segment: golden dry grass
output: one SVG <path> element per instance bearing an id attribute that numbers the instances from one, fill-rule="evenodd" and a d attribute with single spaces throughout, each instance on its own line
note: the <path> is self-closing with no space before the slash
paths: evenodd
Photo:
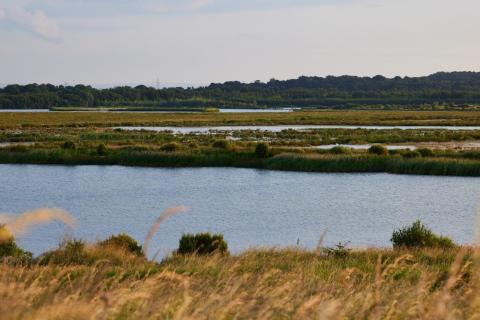
<path id="1" fill-rule="evenodd" d="M 351 253 L 347 257 L 320 254 L 296 249 L 272 250 L 251 250 L 236 256 L 174 256 L 159 264 L 125 258 L 122 262 L 113 262 L 106 257 L 93 265 L 61 266 L 56 265 L 15 267 L 7 264 L 0 265 L 0 312 L 2 319 L 293 319 L 475 319 L 480 317 L 479 260 L 473 248 L 463 248 L 445 251 L 429 249 L 413 251 L 369 250 Z"/>
<path id="2" fill-rule="evenodd" d="M 263 125 L 286 124 L 355 125 L 480 125 L 480 112 L 476 111 L 353 111 L 312 111 L 285 113 L 193 113 L 176 114 L 172 113 L 114 113 L 92 112 L 62 112 L 40 113 L 2 113 L 0 117 L 0 128 L 19 128 L 23 126 L 27 127 L 70 126 L 74 127 L 89 126 L 105 127 L 110 126 L 132 125 L 161 126 L 165 125 L 180 126 L 234 125 Z"/>

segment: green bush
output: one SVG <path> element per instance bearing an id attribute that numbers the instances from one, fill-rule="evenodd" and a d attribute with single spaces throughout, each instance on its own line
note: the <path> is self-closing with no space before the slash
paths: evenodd
<path id="1" fill-rule="evenodd" d="M 352 150 L 349 148 L 342 146 L 337 146 L 330 149 L 329 152 L 335 154 L 347 154 L 351 153 Z"/>
<path id="2" fill-rule="evenodd" d="M 341 243 L 341 242 L 334 247 L 327 247 L 323 249 L 323 251 L 326 255 L 335 257 L 336 258 L 345 258 L 350 254 L 352 250 L 348 248 L 347 247 L 348 243 Z"/>
<path id="3" fill-rule="evenodd" d="M 191 234 L 187 234 L 183 235 L 179 242 L 179 248 L 177 252 L 180 254 L 194 254 L 205 255 L 215 253 L 228 253 L 228 246 L 226 242 L 221 234 L 200 233 L 195 235 Z"/>
<path id="4" fill-rule="evenodd" d="M 431 149 L 427 148 L 422 148 L 417 150 L 421 155 L 423 157 L 433 157 L 434 155 L 434 153 Z"/>
<path id="5" fill-rule="evenodd" d="M 225 140 L 217 140 L 211 145 L 215 148 L 219 149 L 223 149 L 227 150 L 230 149 L 231 145 L 229 141 Z"/>
<path id="6" fill-rule="evenodd" d="M 76 146 L 74 142 L 70 141 L 66 141 L 62 144 L 61 148 L 65 150 L 75 150 L 76 148 Z"/>
<path id="7" fill-rule="evenodd" d="M 416 151 L 408 151 L 403 154 L 404 159 L 405 158 L 418 158 L 422 156 L 420 152 Z"/>
<path id="8" fill-rule="evenodd" d="M 411 226 L 400 229 L 393 232 L 391 240 L 394 248 L 419 248 L 428 247 L 451 248 L 456 246 L 453 241 L 447 237 L 439 236 L 435 234 L 418 220 L 411 225 Z"/>
<path id="9" fill-rule="evenodd" d="M 85 249 L 86 245 L 84 241 L 80 240 L 72 239 L 65 242 L 61 244 L 59 249 L 52 251 L 46 253 L 39 257 L 38 262 L 42 265 L 52 264 L 61 265 L 71 265 L 84 264 L 88 259 L 87 254 Z"/>
<path id="10" fill-rule="evenodd" d="M 142 246 L 140 246 L 136 240 L 126 234 L 118 234 L 120 235 L 113 236 L 99 243 L 100 246 L 105 247 L 111 247 L 118 248 L 139 256 L 143 256 L 143 251 Z"/>
<path id="11" fill-rule="evenodd" d="M 97 147 L 96 151 L 97 155 L 103 156 L 106 155 L 108 150 L 106 146 L 104 145 L 106 144 L 99 144 Z"/>
<path id="12" fill-rule="evenodd" d="M 172 143 L 168 143 L 161 146 L 160 150 L 166 152 L 175 152 L 179 150 L 180 150 L 181 146 L 177 143 L 173 142 Z"/>
<path id="13" fill-rule="evenodd" d="M 13 259 L 14 262 L 27 263 L 31 261 L 33 254 L 20 248 L 16 243 L 13 237 L 6 229 L 4 225 L 0 225 L 0 262 L 7 258 L 9 259 Z"/>
<path id="14" fill-rule="evenodd" d="M 368 149 L 368 153 L 370 154 L 379 155 L 388 155 L 388 150 L 386 147 L 379 145 L 373 145 Z"/>
<path id="15" fill-rule="evenodd" d="M 270 152 L 268 144 L 261 142 L 256 145 L 255 151 L 255 155 L 259 158 L 266 158 L 268 157 Z"/>

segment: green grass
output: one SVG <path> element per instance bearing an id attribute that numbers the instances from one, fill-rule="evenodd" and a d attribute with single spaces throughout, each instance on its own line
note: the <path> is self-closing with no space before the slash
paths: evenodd
<path id="1" fill-rule="evenodd" d="M 200 149 L 194 152 L 183 151 L 177 152 L 166 152 L 154 150 L 139 150 L 128 148 L 108 150 L 104 155 L 99 155 L 96 149 L 85 149 L 67 150 L 59 148 L 55 149 L 21 148 L 20 150 L 14 149 L 0 149 L 0 163 L 21 164 L 51 164 L 74 165 L 115 165 L 157 167 L 235 167 L 290 171 L 313 172 L 342 172 L 346 173 L 357 172 L 383 172 L 399 174 L 435 175 L 458 176 L 480 176 L 480 162 L 476 160 L 443 157 L 409 158 L 398 155 L 388 155 L 384 156 L 370 155 L 364 152 L 359 152 L 347 154 L 320 153 L 299 154 L 281 153 L 268 158 L 258 157 L 253 150 Z"/>

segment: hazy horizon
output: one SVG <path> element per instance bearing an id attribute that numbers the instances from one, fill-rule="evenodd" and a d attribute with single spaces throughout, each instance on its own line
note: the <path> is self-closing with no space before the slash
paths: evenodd
<path id="1" fill-rule="evenodd" d="M 162 86 L 197 86 L 228 81 L 252 82 L 256 80 L 267 81 L 271 78 L 282 80 L 306 76 L 348 75 L 367 76 L 424 76 L 440 71 L 480 71 L 478 59 L 480 48 L 476 35 L 480 22 L 476 17 L 480 3 L 473 0 L 452 1 L 448 0 L 407 0 L 400 2 L 392 0 L 248 0 L 240 2 L 231 0 L 142 0 L 136 1 L 114 0 L 0 0 L 0 85 L 19 83 L 85 84 L 98 87 L 141 84 L 156 86 L 157 77 Z"/>

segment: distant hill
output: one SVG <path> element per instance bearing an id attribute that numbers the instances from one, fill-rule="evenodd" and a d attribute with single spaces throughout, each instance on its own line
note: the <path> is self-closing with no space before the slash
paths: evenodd
<path id="1" fill-rule="evenodd" d="M 231 82 L 213 83 L 206 87 L 192 88 L 166 88 L 158 89 L 141 85 L 134 87 L 125 86 L 105 89 L 97 89 L 87 85 L 65 86 L 56 86 L 49 84 L 7 85 L 0 92 L 0 109 L 68 107 L 133 106 L 192 107 L 260 108 L 267 107 L 342 108 L 375 107 L 389 108 L 407 106 L 413 107 L 438 105 L 455 106 L 464 106 L 472 104 L 480 104 L 480 72 L 440 72 L 424 77 L 401 77 L 387 78 L 382 76 L 368 77 L 345 76 L 311 77 L 304 76 L 294 79 L 281 81 L 273 79 L 266 83 L 258 81 L 251 83 Z"/>

